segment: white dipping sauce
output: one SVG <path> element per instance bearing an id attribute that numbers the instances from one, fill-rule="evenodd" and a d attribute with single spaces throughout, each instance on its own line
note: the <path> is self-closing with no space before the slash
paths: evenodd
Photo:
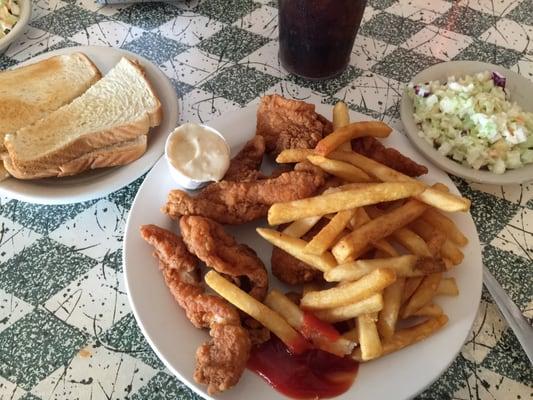
<path id="1" fill-rule="evenodd" d="M 172 165 L 176 169 L 185 176 L 196 181 L 220 181 L 225 174 L 229 166 L 230 160 L 230 151 L 228 146 L 224 139 L 215 131 L 207 127 L 191 123 L 186 123 L 177 128 L 171 135 L 168 140 L 166 150 L 168 159 Z"/>

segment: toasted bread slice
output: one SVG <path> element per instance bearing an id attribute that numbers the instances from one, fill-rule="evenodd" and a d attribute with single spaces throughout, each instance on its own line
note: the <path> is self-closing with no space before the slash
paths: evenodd
<path id="1" fill-rule="evenodd" d="M 28 180 L 49 177 L 63 177 L 78 174 L 87 170 L 128 164 L 138 159 L 145 153 L 147 146 L 147 135 L 142 135 L 133 139 L 101 148 L 85 154 L 62 165 L 45 170 L 41 170 L 34 174 L 27 174 L 17 170 L 12 164 L 9 157 L 6 153 L 3 160 L 5 169 L 15 178 Z"/>
<path id="2" fill-rule="evenodd" d="M 25 126 L 30 125 L 79 96 L 101 78 L 101 74 L 94 64 L 83 53 L 74 53 L 72 54 L 55 56 L 36 63 L 11 70 L 0 72 L 0 151 L 4 151 L 4 134 L 15 132 Z"/>
<path id="3" fill-rule="evenodd" d="M 142 69 L 137 63 L 126 58 L 122 58 L 119 63 L 102 78 L 79 97 L 30 126 L 21 129 L 15 133 L 6 135 L 5 142 L 13 168 L 25 175 L 36 176 L 42 171 L 56 168 L 97 149 L 129 140 L 148 133 L 149 128 L 160 124 L 162 117 L 162 106 L 145 77 Z"/>

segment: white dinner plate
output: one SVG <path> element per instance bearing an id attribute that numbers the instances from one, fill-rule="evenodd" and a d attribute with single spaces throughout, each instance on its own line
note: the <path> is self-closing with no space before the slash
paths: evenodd
<path id="1" fill-rule="evenodd" d="M 419 129 L 413 117 L 414 108 L 413 103 L 405 91 L 402 96 L 400 109 L 401 119 L 408 137 L 418 150 L 429 160 L 439 167 L 448 172 L 475 182 L 500 185 L 526 182 L 533 179 L 533 163 L 518 169 L 508 170 L 502 174 L 496 174 L 487 170 L 477 170 L 463 165 L 441 154 L 430 144 L 418 134 Z M 412 79 L 412 83 L 420 83 L 437 80 L 443 82 L 450 76 L 460 77 L 486 71 L 495 71 L 506 77 L 506 88 L 510 92 L 511 100 L 517 103 L 526 111 L 533 112 L 533 82 L 518 74 L 503 67 L 476 61 L 451 61 L 434 65 L 422 71 Z"/>
<path id="2" fill-rule="evenodd" d="M 140 237 L 139 227 L 144 224 L 154 224 L 178 232 L 178 225 L 160 211 L 169 191 L 175 187 L 168 172 L 165 160 L 161 159 L 150 172 L 140 188 L 130 211 L 126 227 L 123 250 L 125 279 L 129 300 L 138 324 L 151 346 L 168 368 L 192 389 L 208 399 L 272 400 L 286 398 L 253 373 L 246 370 L 237 385 L 223 394 L 211 397 L 205 392 L 205 387 L 194 382 L 195 349 L 209 337 L 207 332 L 194 328 L 171 295 L 158 268 L 156 260 L 152 255 L 153 249 Z M 449 323 L 439 332 L 424 341 L 383 358 L 360 366 L 357 378 L 349 391 L 337 398 L 346 399 L 400 400 L 414 396 L 440 376 L 454 359 L 461 348 L 470 330 L 477 311 L 481 293 L 482 277 L 481 249 L 474 223 L 469 213 L 456 213 L 452 218 L 471 241 L 464 250 L 465 260 L 453 272 L 460 290 L 459 297 L 438 298 L 438 302 L 449 316 Z M 234 153 L 255 134 L 256 108 L 252 107 L 229 114 L 209 123 L 227 137 Z M 255 232 L 256 226 L 266 226 L 265 219 L 240 226 L 226 226 L 227 231 L 234 235 L 239 242 L 245 243 L 254 249 L 265 264 L 269 267 L 272 247 Z M 418 162 L 422 161 L 402 134 L 395 131 L 385 143 L 396 148 Z M 429 173 L 422 179 L 427 182 L 443 182 L 456 194 L 457 190 L 446 174 L 430 165 Z M 287 288 L 270 274 L 270 288 Z M 331 115 L 331 106 L 319 105 L 316 110 L 324 115 Z M 352 113 L 352 121 L 367 119 L 364 115 Z M 270 162 L 264 162 L 264 166 L 270 169 Z"/>
<path id="3" fill-rule="evenodd" d="M 119 62 L 122 57 L 128 57 L 137 60 L 143 68 L 147 78 L 151 84 L 163 107 L 163 120 L 159 126 L 151 129 L 148 135 L 148 145 L 145 154 L 135 161 L 124 166 L 99 169 L 84 172 L 78 175 L 61 178 L 50 178 L 26 181 L 10 178 L 0 182 L 0 195 L 8 196 L 23 201 L 42 204 L 65 204 L 85 201 L 104 196 L 125 186 L 141 176 L 151 168 L 164 152 L 164 146 L 167 135 L 175 128 L 178 118 L 178 102 L 175 90 L 169 80 L 155 65 L 145 58 L 125 50 L 98 46 L 80 46 L 61 49 L 43 54 L 31 59 L 21 65 L 28 64 L 57 55 L 81 52 L 89 57 L 104 75 Z"/>

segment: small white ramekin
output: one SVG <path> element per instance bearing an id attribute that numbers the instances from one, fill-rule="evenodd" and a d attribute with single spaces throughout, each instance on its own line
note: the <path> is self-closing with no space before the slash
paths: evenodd
<path id="1" fill-rule="evenodd" d="M 165 147 L 165 157 L 167 164 L 169 172 L 173 179 L 182 189 L 191 190 L 196 190 L 201 188 L 212 181 L 204 181 L 196 180 L 185 175 L 174 166 L 171 161 L 169 157 L 169 146 L 171 139 L 177 135 L 184 134 L 185 130 L 180 130 L 185 124 L 179 126 L 172 132 L 168 136 L 166 140 Z M 213 133 L 220 137 L 224 142 L 228 150 L 228 158 L 230 154 L 230 149 L 228 144 L 225 138 L 220 132 L 213 128 L 202 124 L 197 124 L 204 129 Z"/>

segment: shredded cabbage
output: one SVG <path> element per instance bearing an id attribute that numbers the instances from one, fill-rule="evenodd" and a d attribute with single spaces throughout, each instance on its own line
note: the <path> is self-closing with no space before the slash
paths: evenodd
<path id="1" fill-rule="evenodd" d="M 439 153 L 474 169 L 486 168 L 492 172 L 500 174 L 509 169 L 516 169 L 533 162 L 533 113 L 522 110 L 520 106 L 510 101 L 505 77 L 498 73 L 483 72 L 470 76 L 465 76 L 457 79 L 451 75 L 445 83 L 433 81 L 422 84 L 409 84 L 406 90 L 414 105 L 414 118 L 419 128 L 418 134 L 437 149 Z"/>
<path id="2" fill-rule="evenodd" d="M 20 16 L 20 8 L 16 0 L 0 0 L 0 39 L 7 35 L 13 28 L 18 21 Z"/>

